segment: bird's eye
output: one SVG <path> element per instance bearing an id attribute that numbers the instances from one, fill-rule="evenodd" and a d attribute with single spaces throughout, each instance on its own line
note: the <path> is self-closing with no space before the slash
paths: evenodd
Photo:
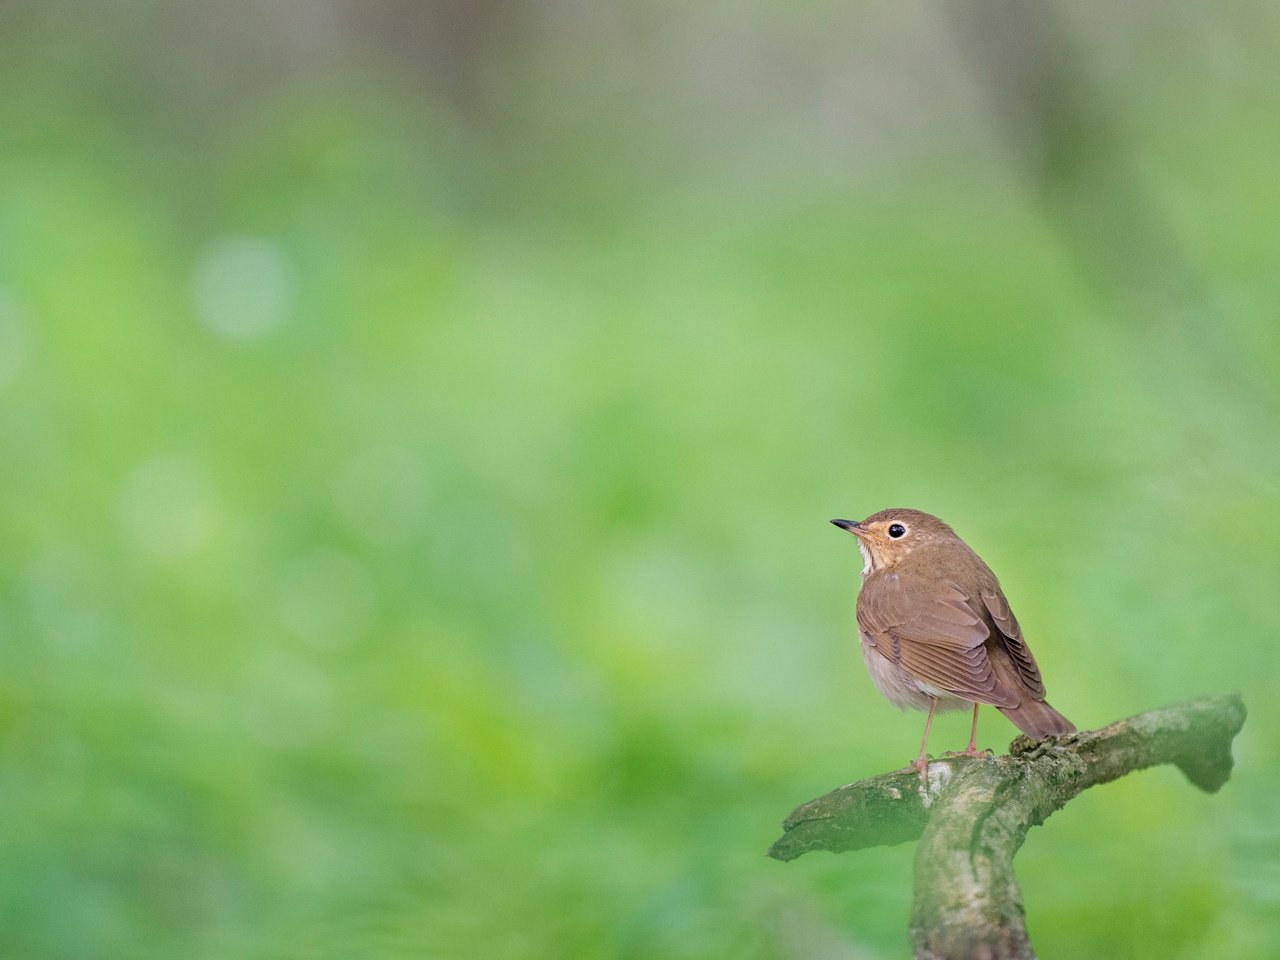
<path id="1" fill-rule="evenodd" d="M 906 533 L 906 527 L 899 523 L 893 523 L 888 528 L 888 534 L 890 538 L 897 539 L 903 537 Z"/>

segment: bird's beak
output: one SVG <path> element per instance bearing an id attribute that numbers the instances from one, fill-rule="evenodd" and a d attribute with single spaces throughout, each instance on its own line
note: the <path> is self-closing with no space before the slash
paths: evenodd
<path id="1" fill-rule="evenodd" d="M 862 527 L 861 523 L 842 519 L 832 519 L 831 523 L 861 538 L 868 536 L 868 531 Z"/>

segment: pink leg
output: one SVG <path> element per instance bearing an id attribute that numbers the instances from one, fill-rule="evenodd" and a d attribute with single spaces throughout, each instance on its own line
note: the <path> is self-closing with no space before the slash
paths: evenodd
<path id="1" fill-rule="evenodd" d="M 968 756 L 976 756 L 980 755 L 980 751 L 976 748 L 976 731 L 978 720 L 979 703 L 974 703 L 970 741 L 964 753 Z"/>
<path id="2" fill-rule="evenodd" d="M 938 703 L 937 698 L 931 698 L 931 703 L 927 719 L 919 755 L 914 764 L 923 784 L 927 782 L 927 760 L 926 749 L 933 717 Z"/>
<path id="3" fill-rule="evenodd" d="M 979 704 L 974 702 L 973 712 L 973 716 L 970 741 L 966 749 L 961 752 L 956 752 L 948 751 L 945 755 L 950 756 L 979 757 L 986 756 L 989 751 L 979 750 L 976 745 L 976 732 L 978 717 Z"/>

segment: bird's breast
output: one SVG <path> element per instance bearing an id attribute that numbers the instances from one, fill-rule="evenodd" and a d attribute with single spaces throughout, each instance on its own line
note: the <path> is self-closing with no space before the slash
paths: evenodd
<path id="1" fill-rule="evenodd" d="M 902 709 L 929 710 L 933 699 L 938 699 L 938 710 L 958 709 L 968 703 L 942 690 L 915 677 L 898 663 L 888 658 L 872 645 L 860 630 L 862 654 L 872 681 L 881 694 L 892 703 Z"/>

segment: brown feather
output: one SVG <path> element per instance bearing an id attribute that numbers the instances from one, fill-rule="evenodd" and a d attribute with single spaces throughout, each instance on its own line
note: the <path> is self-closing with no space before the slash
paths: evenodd
<path id="1" fill-rule="evenodd" d="M 994 590 L 984 589 L 981 594 L 984 605 L 989 612 L 999 633 L 1004 639 L 1005 650 L 1018 668 L 1022 683 L 1035 699 L 1042 699 L 1046 693 L 1037 664 L 1023 638 L 1021 628 L 997 584 Z"/>
<path id="2" fill-rule="evenodd" d="M 859 596 L 857 611 L 859 624 L 870 645 L 925 683 L 958 698 L 998 706 L 1016 707 L 1021 698 L 1011 690 L 1005 689 L 992 669 L 987 642 L 993 633 L 984 607 L 981 614 L 971 606 L 964 591 L 949 581 L 933 581 L 890 573 L 869 578 Z"/>
<path id="3" fill-rule="evenodd" d="M 1073 732 L 1078 728 L 1046 701 L 1027 698 L 1017 708 L 998 707 L 999 710 L 1025 734 L 1033 739 L 1041 739 L 1048 736 L 1056 736 Z"/>

